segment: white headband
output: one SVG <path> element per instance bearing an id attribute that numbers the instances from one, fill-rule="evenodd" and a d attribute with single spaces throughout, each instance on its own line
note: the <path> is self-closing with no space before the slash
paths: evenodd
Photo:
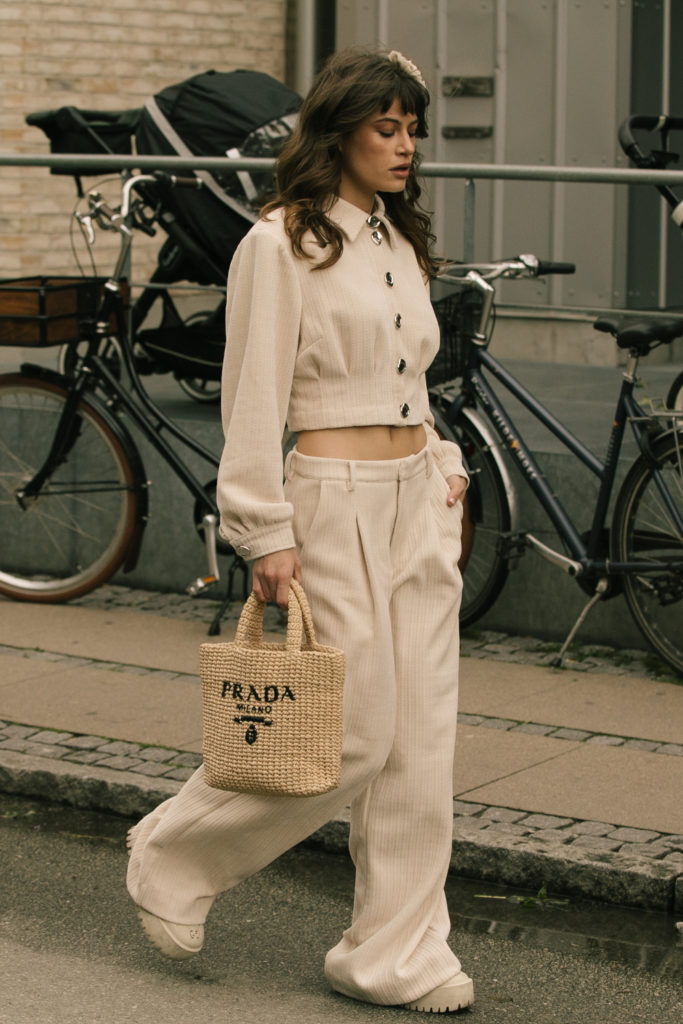
<path id="1" fill-rule="evenodd" d="M 426 84 L 419 69 L 415 63 L 407 58 L 397 50 L 392 50 L 387 56 L 388 60 L 396 64 L 404 71 L 412 77 L 426 90 L 427 88 Z"/>

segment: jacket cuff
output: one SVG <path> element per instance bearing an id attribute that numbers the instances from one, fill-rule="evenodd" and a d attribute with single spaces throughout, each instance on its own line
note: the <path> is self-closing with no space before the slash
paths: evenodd
<path id="1" fill-rule="evenodd" d="M 240 536 L 226 536 L 219 530 L 222 536 L 234 549 L 236 554 L 249 561 L 253 560 L 273 552 L 296 547 L 292 527 L 288 524 L 279 524 L 275 526 L 262 527 Z"/>

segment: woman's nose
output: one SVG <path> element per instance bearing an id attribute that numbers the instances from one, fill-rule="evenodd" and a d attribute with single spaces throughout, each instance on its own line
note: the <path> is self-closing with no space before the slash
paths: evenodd
<path id="1" fill-rule="evenodd" d="M 415 149 L 415 142 L 412 136 L 406 132 L 401 134 L 399 138 L 399 147 L 401 152 L 412 155 Z"/>

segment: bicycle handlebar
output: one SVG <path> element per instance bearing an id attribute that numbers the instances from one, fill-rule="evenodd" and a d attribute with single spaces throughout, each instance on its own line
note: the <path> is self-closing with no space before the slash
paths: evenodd
<path id="1" fill-rule="evenodd" d="M 202 179 L 195 176 L 178 176 L 162 171 L 154 171 L 153 176 L 158 184 L 163 187 L 168 187 L 172 188 L 176 187 L 202 189 L 203 185 Z"/>
<path id="2" fill-rule="evenodd" d="M 141 193 L 140 186 L 152 184 L 164 188 L 184 187 L 198 189 L 203 188 L 203 182 L 197 177 L 181 177 L 162 171 L 158 171 L 151 174 L 141 174 L 133 176 L 124 181 L 122 189 L 122 200 L 119 210 L 113 210 L 97 191 L 90 192 L 88 198 L 91 215 L 103 229 L 115 230 L 123 235 L 130 235 L 131 227 L 135 227 L 149 234 L 155 234 L 150 225 L 140 218 L 130 219 L 133 208 L 131 197 L 134 190 L 145 202 L 144 189 Z M 87 220 L 87 216 L 77 215 L 81 221 Z"/>
<path id="3" fill-rule="evenodd" d="M 576 270 L 575 264 L 570 262 L 559 262 L 538 260 L 538 277 L 554 274 L 573 274 Z"/>
<path id="4" fill-rule="evenodd" d="M 553 274 L 573 274 L 576 269 L 575 263 L 542 260 L 532 254 L 523 254 L 513 258 L 482 263 L 460 263 L 449 266 L 449 272 L 438 275 L 438 280 L 461 284 L 465 281 L 473 282 L 477 280 L 492 281 L 500 278 L 513 279 L 535 278 Z"/>
<path id="5" fill-rule="evenodd" d="M 624 120 L 618 130 L 619 142 L 625 153 L 636 166 L 642 169 L 666 169 L 669 165 L 678 161 L 678 154 L 668 150 L 668 136 L 670 131 L 683 130 L 683 117 L 672 117 L 668 115 L 647 115 L 633 114 Z M 683 228 L 683 203 L 671 186 L 664 184 L 656 186 L 657 190 L 665 199 L 672 210 L 672 218 L 679 228 Z M 633 131 L 658 132 L 660 137 L 659 148 L 645 151 L 633 137 Z"/>
<path id="6" fill-rule="evenodd" d="M 569 274 L 575 272 L 575 263 L 540 260 L 532 254 L 524 254 L 512 259 L 495 261 L 485 264 L 458 264 L 455 268 L 457 274 L 439 274 L 438 280 L 464 285 L 479 292 L 483 299 L 478 329 L 473 332 L 473 340 L 479 344 L 486 344 L 488 327 L 492 314 L 495 289 L 491 282 L 500 278 L 515 279 L 536 278 L 550 274 Z"/>
<path id="7" fill-rule="evenodd" d="M 643 169 L 652 169 L 663 168 L 665 164 L 657 153 L 644 151 L 634 138 L 633 130 L 667 132 L 671 130 L 683 130 L 683 118 L 664 115 L 647 115 L 633 114 L 623 121 L 618 130 L 618 137 L 621 147 L 627 156 L 639 167 Z"/>

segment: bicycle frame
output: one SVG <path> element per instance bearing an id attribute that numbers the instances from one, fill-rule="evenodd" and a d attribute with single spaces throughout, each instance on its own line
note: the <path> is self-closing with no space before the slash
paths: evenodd
<path id="1" fill-rule="evenodd" d="M 46 460 L 23 490 L 22 498 L 30 498 L 38 494 L 42 485 L 62 459 L 68 454 L 78 435 L 74 426 L 80 398 L 101 385 L 109 401 L 122 408 L 202 507 L 202 521 L 208 561 L 208 576 L 199 578 L 192 586 L 196 592 L 219 579 L 216 555 L 216 529 L 219 519 L 219 511 L 213 494 L 202 484 L 161 432 L 166 430 L 185 447 L 201 457 L 217 471 L 219 458 L 164 414 L 145 389 L 135 367 L 119 282 L 110 278 L 105 287 L 104 297 L 95 322 L 91 326 L 90 336 L 86 336 L 88 347 L 73 381 L 68 386 L 69 395 Z M 98 352 L 101 342 L 108 336 L 110 318 L 113 313 L 116 319 L 118 337 L 122 340 L 121 350 L 132 393 L 128 393 Z"/>
<path id="2" fill-rule="evenodd" d="M 523 476 L 570 552 L 571 558 L 548 547 L 528 534 L 525 540 L 572 576 L 610 576 L 639 571 L 647 572 L 666 569 L 665 563 L 649 561 L 619 563 L 600 556 L 600 546 L 616 475 L 618 460 L 627 424 L 630 420 L 639 449 L 646 454 L 649 450 L 648 432 L 641 424 L 652 421 L 632 396 L 638 359 L 633 356 L 623 378 L 605 459 L 601 460 L 555 416 L 483 346 L 473 341 L 470 367 L 465 370 L 461 395 L 452 404 L 448 417 L 453 422 L 470 394 L 474 395 L 509 453 L 517 461 Z M 515 397 L 599 479 L 600 485 L 587 544 L 580 536 L 574 523 L 549 485 L 534 455 L 493 389 L 480 371 L 485 367 Z M 659 471 L 655 473 L 658 488 L 677 528 L 683 533 L 683 523 Z"/>

